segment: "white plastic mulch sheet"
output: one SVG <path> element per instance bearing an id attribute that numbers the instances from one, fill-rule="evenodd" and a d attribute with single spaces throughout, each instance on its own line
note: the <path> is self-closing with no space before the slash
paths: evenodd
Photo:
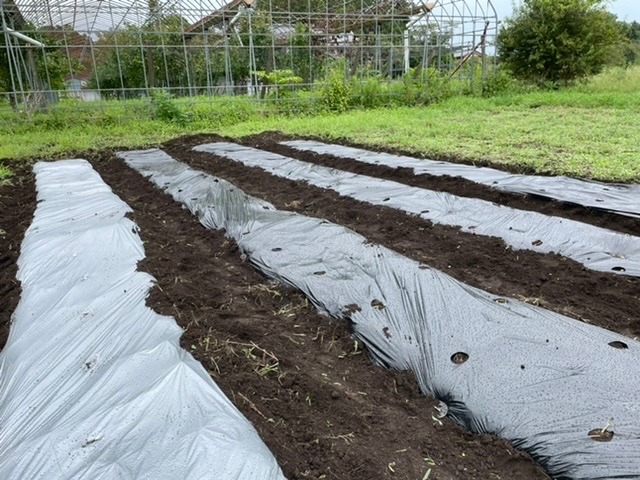
<path id="1" fill-rule="evenodd" d="M 394 368 L 413 370 L 423 391 L 445 401 L 450 416 L 473 431 L 498 434 L 535 456 L 554 477 L 582 479 L 635 478 L 640 470 L 640 344 L 625 337 L 512 299 L 502 299 L 465 284 L 380 246 L 373 245 L 353 231 L 327 221 L 278 210 L 269 203 L 249 196 L 227 181 L 191 169 L 159 150 L 119 152 L 125 162 L 187 207 L 207 229 L 226 229 L 227 235 L 235 239 L 250 261 L 267 275 L 301 289 L 318 308 L 336 317 L 350 317 L 356 337 L 364 341 L 377 362 Z"/>
<path id="2" fill-rule="evenodd" d="M 615 232 L 580 222 L 502 206 L 487 201 L 453 195 L 405 185 L 397 182 L 370 177 L 297 160 L 274 153 L 232 143 L 212 143 L 194 147 L 196 151 L 211 153 L 253 167 L 257 167 L 277 176 L 306 182 L 364 202 L 393 208 L 417 215 L 434 223 L 461 227 L 462 231 L 501 238 L 512 248 L 520 250 L 530 250 L 543 253 L 557 253 L 570 258 L 593 270 L 640 277 L 640 237 Z"/>
<path id="3" fill-rule="evenodd" d="M 412 168 L 416 175 L 450 176 L 459 177 L 503 191 L 537 195 L 564 202 L 600 209 L 627 216 L 640 217 L 640 184 L 615 184 L 584 180 L 563 176 L 544 176 L 513 174 L 486 167 L 478 167 L 450 162 L 429 160 L 381 152 L 375 152 L 358 148 L 307 140 L 282 141 L 281 144 L 300 150 L 352 159 L 365 163 L 388 166 L 394 168 Z"/>
<path id="4" fill-rule="evenodd" d="M 136 480 L 217 479 L 282 479 L 279 467 L 250 424 L 225 397 L 201 365 L 178 345 L 181 330 L 171 317 L 160 316 L 144 305 L 154 278 L 136 270 L 136 265 L 145 255 L 135 224 L 124 216 L 132 210 L 113 193 L 85 160 L 70 160 L 51 163 L 38 163 L 35 167 L 39 203 L 32 224 L 26 233 L 19 261 L 18 280 L 22 282 L 22 298 L 13 316 L 9 340 L 0 357 L 0 476 L 3 480 L 120 479 Z"/>

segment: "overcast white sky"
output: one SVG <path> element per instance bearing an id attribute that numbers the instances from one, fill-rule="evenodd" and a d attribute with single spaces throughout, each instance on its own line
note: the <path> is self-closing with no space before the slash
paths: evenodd
<path id="1" fill-rule="evenodd" d="M 627 21 L 640 21 L 640 0 L 614 0 L 610 2 L 609 9 L 622 20 Z M 506 16 L 510 16 L 512 12 L 512 6 L 514 3 L 519 4 L 521 0 L 492 0 L 492 2 L 497 11 L 500 20 L 504 19 Z"/>

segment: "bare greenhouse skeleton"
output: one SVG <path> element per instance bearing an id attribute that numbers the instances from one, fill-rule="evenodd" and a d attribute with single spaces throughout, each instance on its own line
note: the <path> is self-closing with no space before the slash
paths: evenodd
<path id="1" fill-rule="evenodd" d="M 262 97 L 271 91 L 271 101 L 278 99 L 277 89 L 309 89 L 324 76 L 327 68 L 339 61 L 345 62 L 349 75 L 363 79 L 369 74 L 390 80 L 414 72 L 434 72 L 473 82 L 486 80 L 493 62 L 492 45 L 497 32 L 497 15 L 490 0 L 440 0 L 429 2 L 406 0 L 234 0 L 70 1 L 4 0 L 0 5 L 1 28 L 7 55 L 7 73 L 11 83 L 6 96 L 15 109 L 37 110 L 67 98 L 88 102 L 104 99 L 132 99 L 148 97 L 155 89 L 197 101 L 220 95 L 246 95 Z M 269 74 L 277 75 L 277 82 L 268 82 Z"/>

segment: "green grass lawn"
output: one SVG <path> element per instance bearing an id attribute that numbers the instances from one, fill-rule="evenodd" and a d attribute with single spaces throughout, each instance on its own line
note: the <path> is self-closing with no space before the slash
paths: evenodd
<path id="1" fill-rule="evenodd" d="M 119 102 L 111 103 L 117 107 L 96 108 L 90 104 L 59 114 L 48 113 L 29 122 L 13 123 L 0 115 L 0 121 L 6 121 L 10 127 L 0 132 L 0 157 L 17 161 L 39 158 L 59 158 L 85 151 L 116 147 L 137 147 L 157 144 L 178 135 L 206 132 L 238 137 L 270 130 L 278 130 L 288 134 L 319 136 L 328 139 L 344 139 L 373 146 L 400 148 L 426 157 L 450 156 L 532 169 L 537 172 L 569 175 L 611 181 L 640 181 L 640 69 L 613 70 L 597 77 L 587 84 L 557 91 L 535 91 L 527 93 L 512 93 L 490 98 L 456 96 L 426 107 L 355 110 L 339 115 L 326 114 L 315 116 L 279 116 L 249 99 L 237 98 L 230 100 L 211 99 L 201 104 L 184 104 L 184 108 L 193 115 L 191 121 L 184 125 L 149 119 L 147 103 L 135 100 L 124 106 Z M 0 168 L 0 178 L 9 174 L 6 168 Z"/>
<path id="2" fill-rule="evenodd" d="M 344 139 L 373 146 L 398 148 L 426 156 L 455 156 L 470 160 L 480 160 L 498 164 L 527 167 L 539 172 L 612 180 L 640 180 L 640 115 L 634 110 L 606 108 L 584 108 L 568 106 L 542 106 L 534 108 L 526 105 L 500 106 L 491 101 L 464 98 L 448 101 L 434 107 L 349 112 L 344 115 L 242 123 L 226 129 L 227 135 L 240 136 L 268 129 L 299 135 L 316 135 L 330 139 Z"/>

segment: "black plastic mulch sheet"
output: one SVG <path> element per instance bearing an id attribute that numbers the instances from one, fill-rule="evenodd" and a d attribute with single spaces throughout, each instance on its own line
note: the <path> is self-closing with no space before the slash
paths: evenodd
<path id="1" fill-rule="evenodd" d="M 339 145 L 307 140 L 282 141 L 281 144 L 300 150 L 352 159 L 365 163 L 388 166 L 394 168 L 411 168 L 416 175 L 450 176 L 459 177 L 503 191 L 516 193 L 531 194 L 565 202 L 608 211 L 622 215 L 640 218 L 640 185 L 607 183 L 579 179 L 563 176 L 538 176 L 507 173 L 493 168 L 481 167 L 442 161 L 437 161 L 373 151 Z"/>
<path id="2" fill-rule="evenodd" d="M 251 263 L 267 275 L 302 290 L 321 311 L 352 320 L 354 335 L 366 344 L 376 363 L 401 370 L 412 369 L 423 391 L 444 401 L 452 418 L 473 431 L 498 434 L 534 456 L 554 477 L 584 479 L 639 478 L 640 466 L 640 344 L 625 337 L 518 301 L 497 297 L 457 281 L 442 272 L 427 267 L 380 246 L 371 244 L 363 237 L 342 226 L 274 208 L 271 204 L 248 195 L 227 181 L 191 169 L 158 150 L 120 152 L 125 162 L 187 207 L 207 229 L 225 229 L 229 237 L 235 239 Z"/>
<path id="3" fill-rule="evenodd" d="M 544 253 L 557 253 L 572 259 L 593 270 L 640 277 L 640 237 L 616 232 L 581 222 L 503 206 L 484 200 L 457 196 L 444 192 L 437 192 L 392 181 L 362 175 L 301 161 L 274 153 L 233 143 L 218 142 L 197 146 L 193 150 L 210 153 L 241 163 L 247 166 L 260 168 L 274 175 L 289 179 L 301 181 L 368 203 L 392 208 L 416 215 L 433 223 L 460 227 L 465 232 L 501 238 L 509 246 L 517 250 L 528 250 Z"/>

